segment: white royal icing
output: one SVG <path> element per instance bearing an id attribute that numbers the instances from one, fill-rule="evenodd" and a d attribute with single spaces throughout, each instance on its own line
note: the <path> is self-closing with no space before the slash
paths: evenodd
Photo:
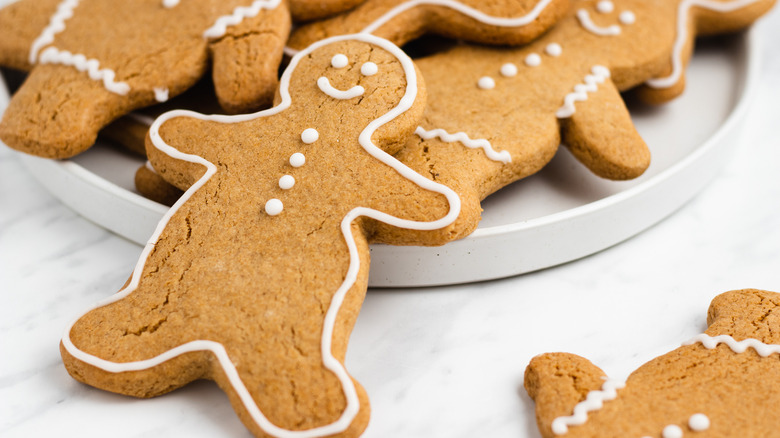
<path id="1" fill-rule="evenodd" d="M 557 57 L 561 56 L 562 52 L 562 48 L 560 44 L 556 43 L 551 43 L 547 45 L 545 49 L 545 53 L 553 57 Z"/>
<path id="2" fill-rule="evenodd" d="M 292 154 L 289 160 L 289 162 L 292 166 L 297 168 L 302 166 L 305 164 L 306 160 L 305 156 L 301 153 L 297 152 L 293 154 Z"/>
<path id="3" fill-rule="evenodd" d="M 331 66 L 339 69 L 347 66 L 349 62 L 349 61 L 346 55 L 342 54 L 337 54 L 332 57 L 331 62 Z"/>
<path id="4" fill-rule="evenodd" d="M 283 211 L 283 204 L 281 200 L 273 198 L 267 201 L 265 205 L 265 209 L 266 213 L 270 216 L 275 216 L 279 214 Z"/>
<path id="5" fill-rule="evenodd" d="M 561 118 L 567 118 L 572 116 L 576 112 L 575 102 L 580 101 L 587 101 L 589 92 L 594 92 L 598 90 L 598 84 L 603 83 L 606 79 L 610 77 L 610 71 L 605 66 L 597 66 L 592 67 L 592 74 L 586 75 L 583 83 L 575 85 L 574 92 L 567 94 L 564 99 L 564 105 L 557 110 L 556 117 Z"/>
<path id="6" fill-rule="evenodd" d="M 423 139 L 429 139 L 437 137 L 441 138 L 445 142 L 460 142 L 465 146 L 472 149 L 482 149 L 488 158 L 494 161 L 505 163 L 511 162 L 511 154 L 507 151 L 498 152 L 494 150 L 490 142 L 485 139 L 471 139 L 466 133 L 462 132 L 451 134 L 443 129 L 426 130 L 419 126 L 414 133 Z"/>
<path id="7" fill-rule="evenodd" d="M 163 2 L 162 3 L 165 8 L 173 8 L 177 6 L 180 2 L 180 0 L 163 0 Z"/>
<path id="8" fill-rule="evenodd" d="M 99 61 L 95 59 L 87 59 L 83 54 L 73 54 L 67 51 L 63 51 L 53 47 L 48 47 L 40 54 L 39 61 L 42 64 L 59 64 L 73 67 L 80 72 L 86 72 L 91 79 L 103 82 L 104 87 L 109 91 L 121 95 L 125 95 L 130 91 L 130 87 L 127 83 L 114 81 L 116 74 L 113 70 L 105 68 L 101 69 Z"/>
<path id="9" fill-rule="evenodd" d="M 355 219 L 364 216 L 399 227 L 415 230 L 431 230 L 443 228 L 453 223 L 460 213 L 460 199 L 455 192 L 420 175 L 374 145 L 371 138 L 376 130 L 411 108 L 417 95 L 417 78 L 412 60 L 392 43 L 369 34 L 334 37 L 313 44 L 294 57 L 280 79 L 281 103 L 273 108 L 255 113 L 235 116 L 219 115 L 206 115 L 185 110 L 171 111 L 160 116 L 151 127 L 149 135 L 154 146 L 172 158 L 202 165 L 207 169 L 202 177 L 192 185 L 164 216 L 142 252 L 127 287 L 84 312 L 67 327 L 62 339 L 62 346 L 76 359 L 108 372 L 116 373 L 149 369 L 187 352 L 208 351 L 215 356 L 230 384 L 252 420 L 266 433 L 281 438 L 312 438 L 337 434 L 348 428 L 360 409 L 360 404 L 355 386 L 344 367 L 332 354 L 332 339 L 336 318 L 348 290 L 355 284 L 360 267 L 360 259 L 355 238 L 352 234 L 351 225 Z M 322 365 L 335 374 L 341 383 L 346 401 L 346 407 L 339 419 L 330 424 L 305 430 L 289 430 L 280 428 L 269 421 L 254 401 L 222 343 L 206 340 L 191 341 L 146 360 L 119 363 L 100 358 L 78 349 L 70 338 L 71 329 L 79 318 L 94 309 L 116 302 L 136 290 L 147 259 L 172 216 L 196 192 L 217 172 L 217 166 L 199 156 L 183 153 L 166 143 L 159 133 L 160 125 L 173 118 L 188 117 L 225 123 L 236 123 L 277 114 L 290 107 L 291 99 L 289 92 L 290 77 L 301 59 L 316 49 L 334 41 L 359 40 L 379 46 L 394 55 L 401 62 L 407 81 L 406 92 L 397 106 L 373 121 L 360 133 L 358 141 L 365 151 L 420 187 L 445 196 L 451 206 L 447 215 L 435 221 L 421 222 L 403 219 L 365 207 L 356 207 L 343 218 L 340 226 L 349 251 L 350 261 L 344 281 L 333 296 L 325 316 L 321 338 Z"/>
<path id="10" fill-rule="evenodd" d="M 484 76 L 479 79 L 477 83 L 478 87 L 486 90 L 495 88 L 495 80 L 492 78 L 488 76 Z"/>
<path id="11" fill-rule="evenodd" d="M 289 175 L 285 175 L 280 178 L 280 179 L 278 184 L 281 189 L 286 190 L 291 189 L 295 184 L 295 179 L 293 176 Z"/>
<path id="12" fill-rule="evenodd" d="M 281 2 L 281 0 L 254 0 L 250 6 L 244 7 L 240 6 L 235 8 L 232 14 L 222 16 L 217 19 L 214 24 L 203 33 L 203 37 L 209 39 L 215 39 L 224 36 L 229 26 L 234 26 L 240 23 L 247 18 L 252 18 L 256 16 L 263 10 L 268 10 L 275 9 Z"/>
<path id="13" fill-rule="evenodd" d="M 636 18 L 635 14 L 631 11 L 624 11 L 619 14 L 619 20 L 622 24 L 627 25 L 635 24 Z"/>
<path id="14" fill-rule="evenodd" d="M 679 426 L 675 425 L 668 425 L 663 429 L 662 434 L 662 438 L 683 438 L 683 431 Z"/>
<path id="15" fill-rule="evenodd" d="M 625 382 L 606 378 L 601 390 L 590 391 L 587 395 L 585 400 L 575 405 L 572 416 L 564 416 L 555 418 L 551 425 L 553 433 L 557 435 L 567 434 L 569 426 L 576 426 L 586 424 L 589 412 L 597 411 L 602 408 L 604 402 L 614 400 L 617 396 L 617 390 L 625 387 Z"/>
<path id="16" fill-rule="evenodd" d="M 301 135 L 301 139 L 305 144 L 309 144 L 313 143 L 319 139 L 319 133 L 316 129 L 312 128 L 308 128 L 303 131 Z"/>
<path id="17" fill-rule="evenodd" d="M 38 59 L 38 54 L 43 47 L 53 43 L 55 34 L 65 30 L 65 21 L 73 16 L 73 10 L 79 4 L 79 0 L 64 0 L 59 4 L 57 9 L 50 19 L 49 23 L 38 37 L 32 43 L 28 60 L 31 64 L 35 64 Z"/>
<path id="18" fill-rule="evenodd" d="M 350 99 L 361 96 L 365 93 L 365 89 L 361 86 L 357 85 L 347 90 L 341 90 L 337 89 L 331 85 L 327 77 L 323 76 L 317 80 L 317 84 L 320 90 L 331 97 L 342 100 Z"/>
<path id="19" fill-rule="evenodd" d="M 377 64 L 374 63 L 369 61 L 370 62 L 365 62 L 361 67 L 361 73 L 365 76 L 372 76 L 378 73 L 378 68 Z"/>
<path id="20" fill-rule="evenodd" d="M 594 34 L 601 36 L 615 36 L 621 34 L 621 28 L 617 25 L 611 25 L 607 27 L 601 27 L 595 24 L 590 17 L 590 15 L 586 9 L 579 9 L 576 14 L 579 21 L 583 28 Z"/>
<path id="21" fill-rule="evenodd" d="M 689 418 L 688 425 L 690 429 L 696 432 L 700 432 L 709 429 L 711 424 L 709 418 L 704 414 L 700 413 L 696 413 Z"/>
<path id="22" fill-rule="evenodd" d="M 527 55 L 524 61 L 527 66 L 534 67 L 541 65 L 541 58 L 538 54 L 534 53 L 530 53 L 532 54 Z"/>
<path id="23" fill-rule="evenodd" d="M 702 0 L 683 0 L 678 6 L 676 38 L 674 43 L 671 61 L 672 65 L 672 72 L 668 77 L 652 79 L 646 82 L 647 85 L 654 88 L 668 88 L 678 83 L 682 75 L 683 66 L 682 57 L 682 52 L 686 41 L 688 21 L 688 14 L 691 8 L 696 7 L 712 10 L 723 13 L 730 12 L 750 5 L 760 0 L 740 0 L 724 1 Z"/>
<path id="24" fill-rule="evenodd" d="M 154 91 L 155 99 L 159 102 L 166 102 L 169 98 L 169 89 L 165 87 L 156 87 L 152 90 Z"/>
<path id="25" fill-rule="evenodd" d="M 742 353 L 749 348 L 753 348 L 761 357 L 767 357 L 776 353 L 780 353 L 780 345 L 774 344 L 766 344 L 756 339 L 749 338 L 741 341 L 736 341 L 733 337 L 726 335 L 710 336 L 706 334 L 701 334 L 682 344 L 685 345 L 692 345 L 700 342 L 706 349 L 713 349 L 722 344 L 726 344 L 734 353 Z"/>
<path id="26" fill-rule="evenodd" d="M 505 77 L 513 77 L 517 75 L 518 71 L 518 69 L 516 65 L 512 63 L 506 63 L 501 66 L 500 71 L 501 75 Z"/>
<path id="27" fill-rule="evenodd" d="M 596 8 L 598 12 L 603 13 L 609 13 L 613 12 L 614 8 L 614 3 L 611 1 L 607 0 L 603 0 L 598 2 Z"/>

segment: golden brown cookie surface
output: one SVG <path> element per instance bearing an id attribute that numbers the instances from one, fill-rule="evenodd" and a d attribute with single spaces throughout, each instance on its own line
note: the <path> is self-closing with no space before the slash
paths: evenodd
<path id="1" fill-rule="evenodd" d="M 189 189 L 159 225 L 125 289 L 78 319 L 63 338 L 62 355 L 69 372 L 79 380 L 104 389 L 144 397 L 165 393 L 198 378 L 214 379 L 227 394 L 240 417 L 255 436 L 292 436 L 304 430 L 307 436 L 358 436 L 368 421 L 368 401 L 364 391 L 349 375 L 343 365 L 348 339 L 367 287 L 369 241 L 428 244 L 441 242 L 421 240 L 421 230 L 447 227 L 458 213 L 458 198 L 449 190 L 418 175 L 388 155 L 398 150 L 417 125 L 423 109 L 424 93 L 411 60 L 396 47 L 379 38 L 364 35 L 321 42 L 294 58 L 281 80 L 280 105 L 266 111 L 242 116 L 207 116 L 187 111 L 167 112 L 152 125 L 148 150 L 157 170 Z"/>
<path id="2" fill-rule="evenodd" d="M 130 2 L 109 2 L 98 0 L 63 0 L 59 2 L 23 0 L 0 10 L 0 22 L 7 23 L 11 38 L 0 40 L 0 63 L 31 70 L 29 78 L 12 99 L 0 124 L 0 139 L 13 148 L 44 157 L 61 158 L 72 156 L 90 147 L 98 130 L 119 116 L 133 109 L 166 100 L 193 85 L 205 72 L 211 60 L 215 85 L 221 103 L 230 111 L 254 109 L 271 101 L 277 80 L 277 71 L 290 24 L 286 3 L 279 0 L 191 0 L 187 1 L 141 0 Z"/>
<path id="3" fill-rule="evenodd" d="M 547 354 L 534 358 L 526 371 L 525 386 L 537 406 L 537 423 L 544 437 L 564 436 L 577 437 L 697 437 L 774 436 L 780 425 L 780 418 L 770 411 L 780 400 L 780 393 L 773 386 L 780 376 L 780 294 L 757 290 L 742 290 L 724 293 L 714 299 L 708 313 L 708 329 L 679 348 L 647 363 L 632 373 L 625 383 L 604 378 L 604 373 L 585 359 L 569 354 Z"/>

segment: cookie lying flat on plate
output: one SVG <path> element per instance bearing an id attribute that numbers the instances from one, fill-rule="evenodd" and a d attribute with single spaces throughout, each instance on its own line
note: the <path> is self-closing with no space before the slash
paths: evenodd
<path id="1" fill-rule="evenodd" d="M 431 33 L 476 42 L 494 44 L 521 44 L 532 40 L 552 26 L 566 11 L 569 0 L 504 0 L 487 2 L 475 0 L 368 0 L 353 10 L 330 19 L 303 25 L 294 31 L 288 44 L 293 49 L 300 49 L 318 40 L 329 36 L 359 32 L 371 33 L 390 40 L 396 44 L 401 45 L 426 33 Z"/>
<path id="2" fill-rule="evenodd" d="M 211 64 L 217 94 L 223 106 L 232 113 L 257 108 L 272 101 L 284 45 L 289 32 L 290 20 L 286 2 L 279 0 L 137 0 L 131 1 L 79 0 L 21 0 L 0 10 L 0 25 L 5 35 L 0 41 L 0 64 L 31 71 L 26 81 L 12 98 L 0 124 L 0 139 L 12 148 L 47 158 L 65 158 L 78 154 L 92 145 L 100 128 L 131 110 L 166 100 L 193 85 Z"/>
<path id="3" fill-rule="evenodd" d="M 393 44 L 367 34 L 321 41 L 294 57 L 280 81 L 280 104 L 263 112 L 239 116 L 208 116 L 186 110 L 162 114 L 151 128 L 148 149 L 156 169 L 188 191 L 169 211 L 146 246 L 126 288 L 76 319 L 64 335 L 60 349 L 68 372 L 78 380 L 103 389 L 141 397 L 160 395 L 200 378 L 213 379 L 225 391 L 243 422 L 255 435 L 287 437 L 356 436 L 366 427 L 370 408 L 364 391 L 349 375 L 343 365 L 348 339 L 367 288 L 369 242 L 439 244 L 438 236 L 424 231 L 450 226 L 459 212 L 459 199 L 450 189 L 425 179 L 391 157 L 416 127 L 424 107 L 424 90 L 411 60 Z"/>
<path id="4" fill-rule="evenodd" d="M 479 201 L 507 184 L 535 173 L 553 158 L 561 142 L 567 145 L 575 157 L 600 177 L 620 180 L 634 178 L 642 174 L 650 163 L 650 152 L 634 127 L 619 91 L 641 86 L 641 96 L 655 102 L 667 100 L 682 92 L 683 74 L 697 30 L 706 29 L 707 33 L 730 31 L 750 24 L 774 4 L 774 0 L 733 0 L 715 1 L 665 0 L 650 2 L 644 0 L 574 1 L 570 13 L 547 33 L 529 45 L 518 48 L 493 48 L 466 44 L 416 61 L 426 79 L 429 101 L 419 132 L 396 157 L 419 172 L 456 190 L 467 207 L 463 211 L 479 211 Z M 479 216 L 459 218 L 458 233 L 465 234 L 474 229 Z"/>
<path id="5" fill-rule="evenodd" d="M 604 373 L 584 358 L 568 354 L 546 354 L 533 359 L 526 370 L 525 387 L 536 403 L 537 422 L 543 437 L 659 437 L 666 438 L 697 437 L 762 437 L 777 436 L 780 424 L 776 409 L 780 401 L 780 392 L 775 387 L 780 378 L 780 294 L 757 290 L 743 290 L 724 293 L 713 300 L 708 313 L 708 329 L 679 348 L 647 363 L 638 369 L 624 382 L 605 378 Z"/>

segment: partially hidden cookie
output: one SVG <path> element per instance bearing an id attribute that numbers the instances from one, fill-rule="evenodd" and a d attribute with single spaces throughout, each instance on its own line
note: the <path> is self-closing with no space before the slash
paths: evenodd
<path id="1" fill-rule="evenodd" d="M 290 10 L 293 20 L 298 21 L 308 21 L 316 19 L 320 19 L 351 9 L 365 0 L 290 0 Z"/>
<path id="2" fill-rule="evenodd" d="M 0 10 L 0 26 L 5 31 L 0 43 L 0 64 L 29 71 L 30 75 L 11 100 L 0 124 L 0 139 L 12 148 L 43 157 L 64 158 L 78 154 L 92 145 L 100 128 L 134 109 L 166 100 L 195 84 L 211 65 L 217 95 L 223 106 L 230 112 L 253 110 L 271 102 L 277 82 L 278 68 L 290 27 L 290 19 L 286 2 L 279 0 L 144 0 L 110 2 L 99 0 L 21 0 Z"/>
<path id="3" fill-rule="evenodd" d="M 464 211 L 478 212 L 479 201 L 507 184 L 537 172 L 552 159 L 561 143 L 565 144 L 577 159 L 597 175 L 608 179 L 625 180 L 640 176 L 650 164 L 650 151 L 634 127 L 620 92 L 639 86 L 641 98 L 655 102 L 665 101 L 682 92 L 685 65 L 690 57 L 695 35 L 704 29 L 709 34 L 736 29 L 750 24 L 774 4 L 774 0 L 740 0 L 693 2 L 689 0 L 615 0 L 611 1 L 577 0 L 566 17 L 540 38 L 521 48 L 494 48 L 465 44 L 416 61 L 426 80 L 429 99 L 424 118 L 416 134 L 396 157 L 422 174 L 455 189 L 468 207 Z M 458 232 L 464 235 L 475 228 L 480 216 L 469 217 L 464 214 L 459 221 Z"/>
<path id="4" fill-rule="evenodd" d="M 370 33 L 387 39 L 398 45 L 402 45 L 424 34 L 430 33 L 475 42 L 490 44 L 522 44 L 531 41 L 552 26 L 567 10 L 569 0 L 501 0 L 488 2 L 476 0 L 367 0 L 353 10 L 329 19 L 306 24 L 296 29 L 291 36 L 288 46 L 293 49 L 302 49 L 313 42 L 326 37 L 357 32 Z"/>
<path id="5" fill-rule="evenodd" d="M 630 375 L 626 382 L 607 378 L 601 370 L 585 359 L 571 354 L 544 354 L 533 359 L 526 370 L 525 387 L 536 403 L 537 422 L 543 437 L 652 437 L 671 438 L 694 437 L 764 437 L 777 436 L 780 425 L 780 418 L 775 411 L 780 399 L 780 391 L 775 387 L 780 379 L 780 293 L 750 289 L 724 293 L 714 299 L 708 311 L 708 329 L 676 349 L 645 364 Z"/>
<path id="6" fill-rule="evenodd" d="M 160 116 L 151 128 L 147 150 L 156 170 L 188 191 L 166 214 L 146 246 L 125 289 L 87 311 L 68 327 L 60 348 L 66 368 L 75 379 L 105 390 L 141 397 L 163 394 L 197 379 L 212 379 L 225 391 L 243 423 L 257 436 L 297 437 L 358 436 L 366 426 L 370 410 L 364 389 L 348 375 L 343 363 L 349 337 L 366 291 L 369 259 L 368 243 L 439 244 L 439 235 L 425 231 L 449 227 L 460 210 L 456 193 L 415 173 L 392 157 L 419 123 L 424 104 L 424 87 L 411 59 L 390 42 L 367 34 L 322 40 L 294 57 L 282 76 L 279 89 L 280 103 L 269 110 L 241 116 L 209 116 L 189 111 L 173 111 Z"/>
<path id="7" fill-rule="evenodd" d="M 144 165 L 139 167 L 134 176 L 134 182 L 137 191 L 146 198 L 167 206 L 173 206 L 183 195 L 184 191 L 170 184 L 162 178 L 152 166 L 148 160 Z"/>

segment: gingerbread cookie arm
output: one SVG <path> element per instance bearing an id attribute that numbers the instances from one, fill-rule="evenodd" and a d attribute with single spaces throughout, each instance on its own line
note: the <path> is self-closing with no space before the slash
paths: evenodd
<path id="1" fill-rule="evenodd" d="M 566 432 L 569 426 L 584 423 L 589 412 L 588 405 L 582 403 L 592 391 L 603 391 L 592 397 L 591 404 L 614 398 L 614 390 L 622 386 L 620 382 L 613 382 L 605 378 L 604 372 L 586 359 L 576 355 L 564 353 L 548 353 L 533 358 L 525 371 L 524 384 L 526 391 L 536 404 L 536 418 L 539 429 L 546 438 Z"/>
<path id="2" fill-rule="evenodd" d="M 712 35 L 733 32 L 747 27 L 768 11 L 775 4 L 775 0 L 680 0 L 677 11 L 676 33 L 673 48 L 666 71 L 666 75 L 649 80 L 639 90 L 639 97 L 649 103 L 664 103 L 677 97 L 685 90 L 685 71 L 692 55 L 695 38 L 699 35 Z"/>
<path id="3" fill-rule="evenodd" d="M 565 97 L 564 105 L 558 110 L 558 116 L 561 121 L 562 140 L 576 158 L 597 175 L 607 179 L 622 180 L 636 178 L 646 170 L 650 163 L 650 152 L 646 144 L 634 127 L 629 113 L 617 89 L 608 76 L 608 70 L 594 66 L 593 74 L 587 76 L 584 82 L 575 86 L 575 91 Z"/>
<path id="4" fill-rule="evenodd" d="M 271 9 L 261 10 L 255 17 L 247 18 L 239 24 L 228 28 L 225 35 L 209 43 L 213 64 L 213 78 L 216 93 L 221 106 L 230 113 L 241 113 L 255 111 L 271 104 L 278 82 L 278 70 L 283 54 L 283 50 L 290 31 L 290 19 L 286 1 Z"/>
<path id="5" fill-rule="evenodd" d="M 49 18 L 57 9 L 60 0 L 41 0 L 32 2 L 19 2 L 10 4 L 0 9 L 0 28 L 3 34 L 0 40 L 0 65 L 26 71 L 30 70 L 32 66 L 29 59 L 30 49 L 34 42 L 39 37 L 40 33 L 49 23 Z"/>
<path id="6" fill-rule="evenodd" d="M 780 326 L 780 295 L 762 290 L 747 289 L 727 292 L 719 295 L 712 301 L 707 314 L 708 327 L 707 334 L 714 336 L 724 334 L 732 335 L 741 339 L 748 338 L 754 338 L 770 344 L 780 344 L 780 335 L 775 328 Z"/>
<path id="7" fill-rule="evenodd" d="M 294 31 L 288 44 L 292 49 L 300 49 L 316 40 L 330 36 L 358 32 L 371 33 L 401 45 L 426 33 L 435 33 L 454 38 L 489 44 L 522 44 L 530 41 L 553 25 L 568 9 L 568 0 L 543 0 L 528 2 L 505 0 L 488 4 L 478 1 L 438 0 L 369 0 L 353 10 L 330 19 L 305 25 Z"/>

